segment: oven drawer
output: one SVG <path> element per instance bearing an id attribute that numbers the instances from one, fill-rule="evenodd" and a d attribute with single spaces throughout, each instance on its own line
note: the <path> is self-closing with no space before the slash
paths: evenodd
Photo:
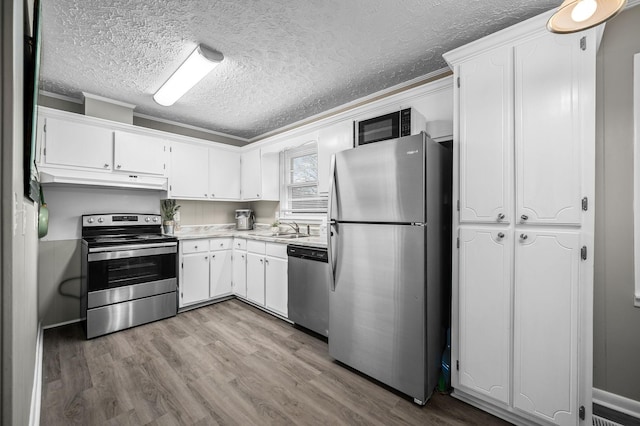
<path id="1" fill-rule="evenodd" d="M 87 310 L 87 322 L 86 326 L 88 339 L 150 322 L 174 316 L 177 314 L 177 296 L 175 291 L 172 292 L 126 302 L 101 307 Z"/>
<path id="2" fill-rule="evenodd" d="M 182 253 L 185 254 L 203 252 L 209 251 L 209 240 L 186 240 L 180 242 L 182 249 Z"/>
<path id="3" fill-rule="evenodd" d="M 231 249 L 233 244 L 232 245 L 233 239 L 231 238 L 218 238 L 214 239 L 210 239 L 210 251 L 226 250 Z"/>
<path id="4" fill-rule="evenodd" d="M 89 309 L 98 307 L 127 301 L 160 294 L 175 291 L 177 287 L 177 282 L 176 278 L 165 279 L 165 280 L 149 282 L 128 286 L 112 288 L 111 289 L 89 292 L 88 297 L 87 306 Z"/>

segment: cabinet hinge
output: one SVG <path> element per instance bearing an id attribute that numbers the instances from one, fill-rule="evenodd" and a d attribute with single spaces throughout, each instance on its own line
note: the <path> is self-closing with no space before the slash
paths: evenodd
<path id="1" fill-rule="evenodd" d="M 579 411 L 579 416 L 580 420 L 585 420 L 586 411 L 584 406 L 580 406 Z"/>
<path id="2" fill-rule="evenodd" d="M 456 360 L 456 370 L 459 370 L 459 360 Z"/>
<path id="3" fill-rule="evenodd" d="M 457 87 L 460 88 L 460 77 L 457 77 Z"/>
<path id="4" fill-rule="evenodd" d="M 47 130 L 47 126 L 45 123 L 43 130 L 45 133 Z"/>
<path id="5" fill-rule="evenodd" d="M 172 147 L 170 147 L 169 152 L 172 153 Z"/>
<path id="6" fill-rule="evenodd" d="M 582 209 L 583 211 L 587 211 L 588 209 L 588 199 L 587 197 L 583 197 L 581 201 L 582 205 Z"/>
<path id="7" fill-rule="evenodd" d="M 585 51 L 587 46 L 586 45 L 586 38 L 584 35 L 580 40 L 580 49 L 584 51 Z"/>
<path id="8" fill-rule="evenodd" d="M 180 295 L 182 299 L 183 297 L 183 293 L 181 291 Z"/>
<path id="9" fill-rule="evenodd" d="M 587 260 L 587 247 L 585 246 L 584 245 L 581 249 L 581 259 L 583 260 Z"/>
<path id="10" fill-rule="evenodd" d="M 46 157 L 46 146 L 43 150 L 43 153 Z"/>
<path id="11" fill-rule="evenodd" d="M 182 262 L 181 264 L 181 268 L 184 268 L 184 264 Z"/>
<path id="12" fill-rule="evenodd" d="M 456 245 L 458 249 L 460 246 L 460 239 L 458 236 L 457 240 L 457 244 Z"/>
<path id="13" fill-rule="evenodd" d="M 460 200 L 457 200 L 457 211 L 460 211 Z"/>
<path id="14" fill-rule="evenodd" d="M 163 169 L 166 170 L 166 163 L 163 164 Z"/>
<path id="15" fill-rule="evenodd" d="M 169 185 L 169 190 L 172 191 L 172 185 Z"/>
<path id="16" fill-rule="evenodd" d="M 166 146 L 163 146 L 163 151 L 166 152 Z"/>

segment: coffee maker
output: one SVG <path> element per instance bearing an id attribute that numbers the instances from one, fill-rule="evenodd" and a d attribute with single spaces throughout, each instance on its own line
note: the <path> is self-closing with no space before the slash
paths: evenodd
<path id="1" fill-rule="evenodd" d="M 250 209 L 239 209 L 235 211 L 236 227 L 237 230 L 252 230 L 254 226 L 255 217 L 253 211 Z"/>

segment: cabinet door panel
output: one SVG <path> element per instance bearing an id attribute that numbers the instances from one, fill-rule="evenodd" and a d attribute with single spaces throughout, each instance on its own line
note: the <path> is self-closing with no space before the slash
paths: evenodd
<path id="1" fill-rule="evenodd" d="M 261 175 L 262 174 L 261 167 L 260 149 L 254 149 L 254 150 L 246 152 L 242 154 L 241 177 L 242 199 L 260 199 L 262 194 Z"/>
<path id="2" fill-rule="evenodd" d="M 208 148 L 202 146 L 179 143 L 174 143 L 171 150 L 170 197 L 177 198 L 185 198 L 204 199 L 208 198 Z"/>
<path id="3" fill-rule="evenodd" d="M 114 138 L 114 170 L 146 174 L 165 175 L 165 142 L 159 138 L 118 131 L 116 131 Z"/>
<path id="4" fill-rule="evenodd" d="M 247 298 L 247 255 L 246 251 L 234 249 L 233 252 L 233 292 L 238 296 L 243 298 Z"/>
<path id="5" fill-rule="evenodd" d="M 328 193 L 331 179 L 330 175 L 330 162 L 331 156 L 337 152 L 345 150 L 353 147 L 353 125 L 351 120 L 346 120 L 321 129 L 318 136 L 318 189 L 319 193 Z"/>
<path id="6" fill-rule="evenodd" d="M 508 404 L 510 391 L 511 305 L 512 284 L 511 276 L 513 244 L 513 234 L 505 229 L 460 229 L 459 266 L 459 357 L 460 361 L 459 374 L 460 384 L 484 396 Z"/>
<path id="7" fill-rule="evenodd" d="M 519 222 L 522 215 L 527 216 L 526 223 L 554 224 L 579 224 L 581 220 L 581 162 L 581 120 L 580 67 L 588 67 L 581 58 L 590 57 L 579 49 L 579 36 L 563 36 L 548 34 L 519 45 L 515 47 L 515 66 L 516 184 L 516 210 Z"/>
<path id="8" fill-rule="evenodd" d="M 264 306 L 265 302 L 265 292 L 264 261 L 264 256 L 251 253 L 247 253 L 247 299 Z"/>
<path id="9" fill-rule="evenodd" d="M 512 188 L 513 118 L 512 114 L 513 102 L 513 78 L 511 49 L 501 48 L 490 54 L 479 57 L 463 63 L 459 66 L 460 86 L 459 92 L 460 112 L 459 128 L 460 140 L 460 222 L 510 222 L 512 218 L 511 206 Z"/>
<path id="10" fill-rule="evenodd" d="M 514 321 L 514 407 L 559 425 L 577 425 L 577 403 L 578 291 L 580 259 L 580 240 L 578 232 L 536 232 L 520 231 L 515 250 L 516 259 Z"/>
<path id="11" fill-rule="evenodd" d="M 179 284 L 180 288 L 180 307 L 190 304 L 206 300 L 209 298 L 209 261 L 207 253 L 202 254 L 186 255 L 182 257 L 182 269 L 181 280 Z"/>
<path id="12" fill-rule="evenodd" d="M 231 250 L 221 250 L 210 253 L 210 297 L 218 297 L 231 294 L 232 292 L 232 275 Z"/>
<path id="13" fill-rule="evenodd" d="M 268 256 L 265 260 L 266 264 L 265 269 L 265 306 L 270 309 L 286 317 L 288 316 L 288 281 L 287 260 Z"/>
<path id="14" fill-rule="evenodd" d="M 221 149 L 217 149 L 209 148 L 209 197 L 212 199 L 229 199 L 236 200 L 240 199 L 240 153 Z"/>
<path id="15" fill-rule="evenodd" d="M 64 165 L 103 170 L 112 170 L 113 131 L 102 127 L 51 118 L 46 118 L 45 144 L 46 150 L 45 160 L 46 164 Z"/>

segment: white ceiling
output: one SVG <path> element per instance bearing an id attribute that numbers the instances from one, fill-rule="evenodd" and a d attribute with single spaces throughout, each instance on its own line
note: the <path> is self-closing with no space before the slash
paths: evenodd
<path id="1" fill-rule="evenodd" d="M 561 0 L 322 0 L 310 1 L 288 0 L 57 0 L 42 2 L 42 48 L 40 82 L 41 90 L 82 100 L 82 91 L 136 105 L 135 112 L 228 134 L 239 138 L 250 139 L 370 94 L 447 67 L 441 56 L 444 52 L 558 6 Z M 153 102 L 152 95 L 200 42 L 224 54 L 225 61 L 173 106 L 163 107 Z"/>

